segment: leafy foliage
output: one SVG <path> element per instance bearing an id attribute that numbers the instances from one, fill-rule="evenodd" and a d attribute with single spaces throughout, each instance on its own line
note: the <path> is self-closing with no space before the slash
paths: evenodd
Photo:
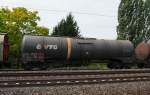
<path id="1" fill-rule="evenodd" d="M 70 12 L 69 15 L 65 18 L 67 19 L 62 19 L 58 24 L 58 25 L 54 27 L 52 34 L 52 36 L 63 36 L 76 37 L 80 37 L 81 36 L 79 30 L 79 26 L 78 28 L 77 23 L 78 22 L 74 21 L 74 18 Z"/>
<path id="2" fill-rule="evenodd" d="M 144 23 L 143 32 L 141 36 L 143 36 L 144 41 L 145 40 L 149 40 L 150 38 L 150 0 L 146 0 L 144 4 L 144 9 L 143 13 Z"/>
<path id="3" fill-rule="evenodd" d="M 35 29 L 36 32 L 31 32 L 31 35 L 41 35 L 45 36 L 49 35 L 49 29 L 45 27 L 39 26 L 38 25 Z"/>
<path id="4" fill-rule="evenodd" d="M 37 25 L 37 21 L 41 20 L 40 19 L 39 15 L 38 17 L 38 12 L 34 11 L 29 11 L 25 8 L 21 7 L 17 7 L 17 8 L 10 9 L 6 8 L 1 8 L 0 11 L 0 32 L 4 32 L 8 33 L 10 46 L 10 56 L 15 57 L 19 57 L 21 53 L 21 42 L 23 35 L 28 34 L 44 35 L 48 35 L 49 30 L 45 27 L 41 27 Z"/>
<path id="5" fill-rule="evenodd" d="M 143 35 L 144 21 L 143 14 L 144 16 L 143 12 L 144 10 L 144 5 L 143 0 L 121 0 L 121 1 L 118 11 L 118 20 L 119 24 L 117 28 L 118 38 L 119 39 L 128 40 L 132 41 L 135 45 L 141 41 L 142 39 L 143 41 Z"/>

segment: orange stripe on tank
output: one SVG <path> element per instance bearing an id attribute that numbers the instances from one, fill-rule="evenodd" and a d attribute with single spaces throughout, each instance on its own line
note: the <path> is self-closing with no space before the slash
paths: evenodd
<path id="1" fill-rule="evenodd" d="M 67 60 L 69 60 L 71 56 L 72 45 L 71 38 L 67 38 L 67 49 L 68 47 L 67 56 Z"/>

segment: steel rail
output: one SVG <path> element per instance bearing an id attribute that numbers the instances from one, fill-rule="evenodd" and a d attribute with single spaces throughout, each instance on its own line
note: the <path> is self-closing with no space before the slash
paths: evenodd
<path id="1" fill-rule="evenodd" d="M 110 74 L 129 74 L 144 73 L 150 73 L 150 70 L 148 69 L 145 70 L 141 69 L 136 69 L 132 70 L 132 69 L 130 70 L 104 70 L 96 71 L 98 70 L 94 71 L 96 70 L 92 71 L 87 71 L 83 70 L 79 71 L 24 71 L 8 72 L 0 72 L 0 77 L 4 77 L 5 75 L 5 77 L 16 76 L 56 76 L 60 75 L 58 76 L 71 75 L 95 75 Z"/>
<path id="2" fill-rule="evenodd" d="M 129 70 L 112 70 L 88 71 L 81 70 L 79 71 L 30 71 L 18 72 L 20 71 L 14 72 L 0 72 L 0 87 L 22 87 L 39 86 L 50 86 L 59 85 L 63 85 L 86 84 L 104 83 L 108 83 L 125 82 L 143 81 L 150 81 L 150 70 L 146 69 L 141 69 L 143 70 L 137 69 L 131 70 L 131 69 Z M 45 79 L 45 77 L 54 77 L 52 79 L 50 78 Z M 92 78 L 91 76 L 92 74 Z M 44 77 L 42 77 L 43 75 Z"/>
<path id="3" fill-rule="evenodd" d="M 150 76 L 138 76 L 136 77 L 113 77 L 97 78 L 82 78 L 66 79 L 61 79 L 45 80 L 15 80 L 11 81 L 13 80 L 7 81 L 0 81 L 0 87 L 23 87 L 38 86 L 47 86 L 62 85 L 72 85 L 77 84 L 75 85 L 79 84 L 77 85 L 82 84 L 88 84 L 103 83 L 113 83 L 120 82 L 118 83 L 123 82 L 129 82 L 144 81 L 150 81 Z"/>

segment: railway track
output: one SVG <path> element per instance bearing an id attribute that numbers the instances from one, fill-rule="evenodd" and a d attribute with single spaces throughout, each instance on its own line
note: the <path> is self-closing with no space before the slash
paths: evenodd
<path id="1" fill-rule="evenodd" d="M 67 85 L 84 84 L 92 84 L 109 83 L 124 82 L 128 82 L 145 81 L 150 81 L 150 70 L 141 70 L 138 69 L 134 70 L 113 70 L 95 71 L 82 71 L 84 70 L 78 71 L 28 71 L 6 72 L 0 72 L 0 87 L 21 87 L 44 86 L 48 86 L 63 85 Z"/>

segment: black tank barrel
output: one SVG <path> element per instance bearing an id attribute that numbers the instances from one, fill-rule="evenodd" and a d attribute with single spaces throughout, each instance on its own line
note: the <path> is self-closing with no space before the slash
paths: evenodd
<path id="1" fill-rule="evenodd" d="M 132 43 L 130 41 L 124 40 L 107 40 L 89 39 L 78 39 L 74 38 L 58 37 L 40 36 L 32 36 L 26 35 L 23 37 L 22 46 L 22 56 L 24 61 L 39 61 L 43 62 L 49 60 L 84 60 L 88 59 L 95 60 L 108 59 L 112 59 L 118 57 L 129 57 L 133 55 L 134 48 Z"/>

